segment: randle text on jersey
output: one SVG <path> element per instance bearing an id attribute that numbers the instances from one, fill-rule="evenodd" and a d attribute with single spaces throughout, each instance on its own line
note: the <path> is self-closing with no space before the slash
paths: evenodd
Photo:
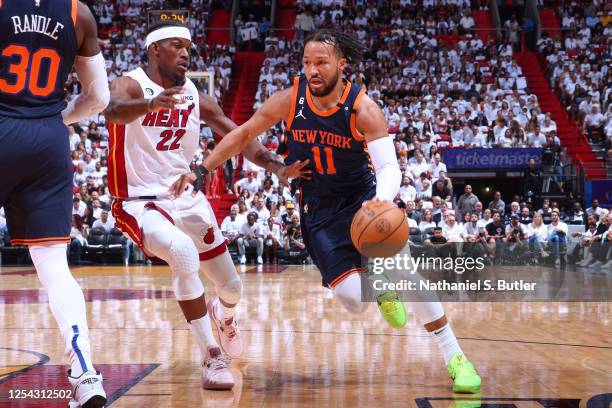
<path id="1" fill-rule="evenodd" d="M 16 35 L 24 33 L 37 33 L 45 35 L 55 40 L 59 40 L 59 32 L 65 28 L 64 24 L 53 20 L 52 18 L 40 15 L 30 14 L 31 15 L 26 14 L 22 16 L 12 16 L 11 19 L 13 23 L 14 33 Z"/>

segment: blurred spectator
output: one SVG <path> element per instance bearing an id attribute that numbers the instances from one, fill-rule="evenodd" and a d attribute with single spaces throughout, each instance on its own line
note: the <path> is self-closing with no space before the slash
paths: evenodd
<path id="1" fill-rule="evenodd" d="M 238 218 L 238 205 L 234 204 L 230 209 L 230 215 L 226 216 L 221 225 L 221 232 L 225 238 L 227 246 L 236 246 L 243 222 Z"/>
<path id="2" fill-rule="evenodd" d="M 281 231 L 281 226 L 275 222 L 274 218 L 270 217 L 267 221 L 267 225 L 263 228 L 264 246 L 264 261 L 268 263 L 278 263 L 278 252 L 281 240 L 282 240 Z"/>
<path id="3" fill-rule="evenodd" d="M 115 222 L 113 218 L 109 217 L 109 214 L 107 210 L 101 210 L 100 214 L 100 218 L 95 220 L 92 226 L 92 228 L 102 228 L 106 233 L 110 233 L 111 231 L 115 226 Z"/>
<path id="4" fill-rule="evenodd" d="M 477 196 L 472 193 L 472 185 L 466 184 L 464 188 L 464 193 L 459 198 L 457 202 L 457 209 L 460 215 L 470 212 L 474 212 L 476 207 L 476 203 L 480 201 Z"/>
<path id="5" fill-rule="evenodd" d="M 493 200 L 489 203 L 488 208 L 492 211 L 497 210 L 500 214 L 502 217 L 505 212 L 505 204 L 503 200 L 501 198 L 501 192 L 499 191 L 495 191 L 494 196 L 494 200 Z"/>
<path id="6" fill-rule="evenodd" d="M 300 226 L 291 224 L 287 227 L 284 243 L 284 250 L 282 254 L 283 258 L 289 263 L 294 264 L 301 264 L 305 262 L 308 257 L 308 253 L 304 244 Z"/>
<path id="7" fill-rule="evenodd" d="M 263 235 L 262 226 L 258 223 L 256 223 L 257 217 L 257 213 L 254 212 L 250 212 L 247 217 L 247 221 L 241 226 L 239 238 L 237 240 L 237 244 L 239 252 L 241 265 L 246 263 L 246 248 L 256 248 L 257 258 L 257 264 L 263 264 Z"/>
<path id="8" fill-rule="evenodd" d="M 568 229 L 567 225 L 560 220 L 560 216 L 559 212 L 555 210 L 551 214 L 551 222 L 548 226 L 548 234 L 547 241 L 552 244 L 552 247 L 555 261 L 558 265 L 563 262 L 563 258 L 561 256 L 561 252 L 565 252 L 565 245 L 567 237 Z"/>
<path id="9" fill-rule="evenodd" d="M 72 214 L 72 223 L 70 235 L 71 241 L 69 248 L 69 258 L 72 264 L 77 264 L 77 265 L 81 263 L 82 254 L 84 246 L 87 245 L 87 239 L 89 232 L 87 225 L 83 221 L 82 217 L 77 214 Z"/>

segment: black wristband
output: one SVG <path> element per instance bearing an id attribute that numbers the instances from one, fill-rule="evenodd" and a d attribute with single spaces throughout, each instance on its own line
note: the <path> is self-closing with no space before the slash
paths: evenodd
<path id="1" fill-rule="evenodd" d="M 205 176 L 210 173 L 209 170 L 202 166 L 197 166 L 197 167 L 194 172 L 196 175 L 196 179 L 194 183 L 194 191 L 196 192 L 200 191 L 202 185 L 204 180 Z"/>

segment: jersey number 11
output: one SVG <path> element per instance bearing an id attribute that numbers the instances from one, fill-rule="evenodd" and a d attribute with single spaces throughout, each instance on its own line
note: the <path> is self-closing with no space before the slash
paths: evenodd
<path id="1" fill-rule="evenodd" d="M 336 174 L 336 169 L 334 164 L 333 155 L 333 151 L 332 147 L 328 146 L 323 148 L 325 154 L 325 158 L 327 166 L 327 171 L 324 170 L 321 158 L 321 150 L 319 146 L 313 146 L 312 149 L 316 170 L 320 174 Z"/>

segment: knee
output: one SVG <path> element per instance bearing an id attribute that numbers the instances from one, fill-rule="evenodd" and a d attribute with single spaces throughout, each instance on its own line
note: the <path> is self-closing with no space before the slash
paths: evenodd
<path id="1" fill-rule="evenodd" d="M 242 292 L 242 283 L 240 279 L 236 276 L 221 286 L 217 288 L 218 295 L 226 304 L 233 305 L 237 304 L 240 300 Z"/>
<path id="2" fill-rule="evenodd" d="M 183 276 L 197 274 L 200 267 L 198 251 L 193 242 L 188 236 L 183 234 L 173 237 L 169 250 L 170 259 L 168 261 L 174 275 Z"/>
<path id="3" fill-rule="evenodd" d="M 244 239 L 242 237 L 238 237 L 240 238 L 237 238 L 237 244 L 241 246 L 244 245 Z"/>

